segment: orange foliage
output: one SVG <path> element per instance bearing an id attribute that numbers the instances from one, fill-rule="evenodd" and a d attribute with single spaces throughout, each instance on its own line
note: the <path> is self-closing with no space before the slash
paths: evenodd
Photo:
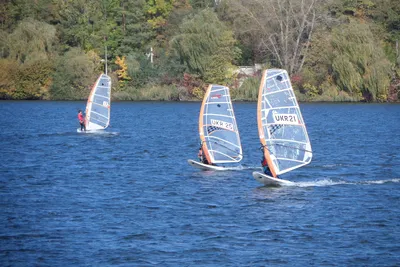
<path id="1" fill-rule="evenodd" d="M 121 58 L 118 55 L 117 58 L 115 62 L 120 68 L 120 69 L 116 71 L 117 75 L 119 80 L 131 80 L 131 79 L 128 75 L 127 70 L 127 66 L 125 62 L 126 59 L 125 56 Z"/>

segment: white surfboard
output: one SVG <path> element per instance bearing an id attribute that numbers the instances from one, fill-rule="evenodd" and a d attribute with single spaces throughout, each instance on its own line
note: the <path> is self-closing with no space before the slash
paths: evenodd
<path id="1" fill-rule="evenodd" d="M 106 131 L 102 130 L 89 130 L 83 131 L 79 128 L 77 128 L 77 133 L 107 133 Z"/>
<path id="2" fill-rule="evenodd" d="M 277 178 L 275 178 L 259 172 L 253 172 L 253 177 L 259 182 L 267 186 L 291 186 L 296 184 L 293 182 Z"/>
<path id="3" fill-rule="evenodd" d="M 217 171 L 230 170 L 226 168 L 225 167 L 212 165 L 202 163 L 198 161 L 190 160 L 189 158 L 188 163 L 192 166 L 202 170 L 212 170 Z"/>

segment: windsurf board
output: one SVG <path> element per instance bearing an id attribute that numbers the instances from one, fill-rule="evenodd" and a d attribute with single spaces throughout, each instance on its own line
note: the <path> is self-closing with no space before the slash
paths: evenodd
<path id="1" fill-rule="evenodd" d="M 290 186 L 295 184 L 293 182 L 277 178 L 275 178 L 259 172 L 253 172 L 253 177 L 259 182 L 267 186 Z"/>
<path id="2" fill-rule="evenodd" d="M 196 168 L 203 170 L 208 170 L 221 171 L 228 170 L 227 168 L 220 166 L 211 165 L 202 163 L 198 161 L 196 161 L 189 159 L 188 162 L 190 165 Z"/>

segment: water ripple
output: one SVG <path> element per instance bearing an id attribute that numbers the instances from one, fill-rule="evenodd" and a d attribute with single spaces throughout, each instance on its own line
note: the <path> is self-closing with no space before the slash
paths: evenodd
<path id="1" fill-rule="evenodd" d="M 400 105 L 302 104 L 303 117 L 307 123 L 314 152 L 313 163 L 283 176 L 294 182 L 293 186 L 274 188 L 261 186 L 251 177 L 252 170 L 259 169 L 260 156 L 255 103 L 235 103 L 235 112 L 242 138 L 244 158 L 240 166 L 225 172 L 205 172 L 194 169 L 187 164 L 187 159 L 195 158 L 199 143 L 197 122 L 200 103 L 142 103 L 120 102 L 112 105 L 111 114 L 113 128 L 103 134 L 76 134 L 76 110 L 85 106 L 84 102 L 40 102 L 5 102 L 0 105 L 2 115 L 12 110 L 16 121 L 0 132 L 2 159 L 0 163 L 0 258 L 3 266 L 250 266 L 398 266 L 400 262 L 400 206 L 400 168 L 399 143 L 393 140 L 400 140 L 399 121 Z M 379 121 L 390 121 L 383 131 Z"/>

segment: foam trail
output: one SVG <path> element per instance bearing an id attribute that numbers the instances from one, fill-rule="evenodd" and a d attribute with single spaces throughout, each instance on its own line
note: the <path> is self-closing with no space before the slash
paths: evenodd
<path id="1" fill-rule="evenodd" d="M 258 166 L 246 166 L 240 165 L 239 168 L 240 166 L 240 170 L 262 170 L 262 167 Z"/>
<path id="2" fill-rule="evenodd" d="M 393 178 L 395 179 L 379 180 L 367 181 L 359 182 L 359 184 L 377 184 L 394 183 L 398 183 L 400 182 L 400 178 Z"/>
<path id="3" fill-rule="evenodd" d="M 93 131 L 81 132 L 79 133 L 94 135 L 99 135 L 108 136 L 119 135 L 119 132 L 111 132 L 105 131 L 99 130 L 101 131 Z"/>
<path id="4" fill-rule="evenodd" d="M 349 184 L 348 182 L 344 181 L 334 181 L 330 179 L 325 179 L 321 180 L 306 182 L 295 182 L 293 186 L 304 187 L 316 187 L 331 186 L 338 185 Z"/>
<path id="5" fill-rule="evenodd" d="M 321 187 L 325 186 L 346 185 L 371 185 L 375 184 L 396 183 L 400 183 L 400 178 L 396 178 L 394 179 L 382 180 L 362 181 L 356 182 L 342 181 L 344 180 L 338 181 L 334 181 L 330 179 L 325 179 L 313 181 L 305 182 L 294 182 L 294 184 L 288 186 L 307 187 Z"/>

